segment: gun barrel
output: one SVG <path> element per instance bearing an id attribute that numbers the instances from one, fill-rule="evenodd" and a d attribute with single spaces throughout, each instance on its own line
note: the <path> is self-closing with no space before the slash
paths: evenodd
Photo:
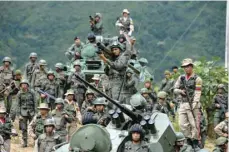
<path id="1" fill-rule="evenodd" d="M 95 91 L 100 94 L 104 97 L 109 101 L 119 108 L 120 108 L 121 111 L 127 115 L 134 121 L 138 121 L 140 122 L 141 120 L 140 115 L 137 115 L 127 108 L 123 106 L 108 96 L 99 90 L 97 89 L 92 85 L 85 80 L 80 77 L 76 74 L 75 73 L 76 78 L 86 85 L 88 86 Z"/>
<path id="2" fill-rule="evenodd" d="M 140 73 L 140 71 L 136 69 L 133 65 L 129 64 L 128 63 L 128 67 L 134 71 L 134 74 L 135 72 L 138 76 Z"/>
<path id="3" fill-rule="evenodd" d="M 39 89 L 36 91 L 39 93 L 45 94 L 48 98 L 55 100 L 57 99 L 55 97 L 51 95 L 46 92 L 43 91 Z"/>

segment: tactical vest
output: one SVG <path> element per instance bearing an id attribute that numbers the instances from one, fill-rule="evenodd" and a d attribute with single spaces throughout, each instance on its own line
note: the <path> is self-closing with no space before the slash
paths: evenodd
<path id="1" fill-rule="evenodd" d="M 196 88 L 196 82 L 197 76 L 195 75 L 189 78 L 191 79 L 187 80 L 186 81 L 185 75 L 182 75 L 180 78 L 180 84 L 181 82 L 180 87 L 180 89 L 185 89 L 185 85 L 187 89 L 186 92 L 186 94 L 188 94 L 191 101 L 192 101 L 194 97 L 194 93 Z M 187 97 L 183 96 L 183 102 L 188 102 L 188 101 Z"/>
<path id="2" fill-rule="evenodd" d="M 80 93 L 85 93 L 85 88 L 84 88 L 82 83 L 77 79 L 74 73 L 71 75 L 71 88 L 74 89 L 75 92 Z M 80 73 L 76 73 L 82 78 L 84 78 L 84 77 L 83 73 L 79 72 Z"/>
<path id="3" fill-rule="evenodd" d="M 27 79 L 30 83 L 31 82 L 32 76 L 35 70 L 38 69 L 38 65 L 35 63 L 28 63 L 26 67 L 26 73 Z"/>
<path id="4" fill-rule="evenodd" d="M 130 31 L 130 25 L 131 21 L 129 16 L 125 22 L 124 17 L 120 17 L 119 20 L 119 22 L 124 26 L 119 28 L 124 31 L 126 31 L 124 32 Z"/>
<path id="5" fill-rule="evenodd" d="M 54 133 L 54 135 L 50 137 L 47 137 L 46 134 L 39 135 L 41 136 L 38 138 L 38 151 L 41 152 L 51 152 L 53 147 L 54 146 L 60 143 L 61 142 L 60 140 L 60 136 L 58 134 Z"/>
<path id="6" fill-rule="evenodd" d="M 35 107 L 36 109 L 35 104 L 34 98 L 35 94 L 34 93 L 30 91 L 26 92 L 22 92 L 20 91 L 18 95 L 18 97 L 19 101 L 18 101 L 20 105 L 20 112 L 21 116 L 32 116 L 32 118 L 35 114 Z"/>
<path id="7" fill-rule="evenodd" d="M 46 72 L 44 72 L 39 70 L 37 71 L 36 71 L 35 75 L 35 79 L 34 86 L 36 87 L 40 87 L 43 82 L 41 81 L 44 80 L 45 80 L 47 76 L 46 77 Z"/>
<path id="8" fill-rule="evenodd" d="M 63 72 L 59 72 L 61 73 L 57 73 L 57 75 L 56 79 L 59 83 L 61 88 L 63 88 L 65 86 L 66 82 L 65 73 Z"/>
<path id="9" fill-rule="evenodd" d="M 10 85 L 11 81 L 12 83 L 13 77 L 13 71 L 11 69 L 5 70 L 4 67 L 0 67 L 0 80 L 2 84 L 3 82 L 6 86 Z"/>
<path id="10" fill-rule="evenodd" d="M 44 91 L 53 96 L 56 96 L 56 90 L 57 92 L 56 87 L 58 85 L 53 79 L 53 82 L 49 80 L 47 80 L 47 83 L 45 85 L 45 90 Z"/>
<path id="11" fill-rule="evenodd" d="M 55 122 L 55 129 L 56 131 L 65 130 L 66 128 L 65 124 L 64 123 L 64 119 L 62 114 L 63 112 L 64 111 L 58 112 L 55 110 L 53 111 L 52 112 L 52 117 L 54 118 Z"/>
<path id="12" fill-rule="evenodd" d="M 44 131 L 44 123 L 45 119 L 43 119 L 42 120 L 41 115 L 37 115 L 36 118 L 36 120 L 35 125 L 36 123 L 35 130 L 35 134 L 37 137 L 43 133 Z M 50 118 L 51 120 L 52 116 L 48 115 L 46 118 L 46 119 Z"/>

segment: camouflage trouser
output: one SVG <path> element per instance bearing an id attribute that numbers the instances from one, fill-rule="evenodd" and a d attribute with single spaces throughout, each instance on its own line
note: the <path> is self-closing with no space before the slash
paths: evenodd
<path id="1" fill-rule="evenodd" d="M 115 100 L 117 100 L 119 95 L 120 90 L 121 88 L 122 80 L 118 80 L 120 79 L 116 80 L 112 80 L 110 83 L 110 85 L 111 89 L 110 87 L 111 94 L 111 98 Z M 119 98 L 120 100 L 121 98 L 121 93 Z"/>
<path id="2" fill-rule="evenodd" d="M 32 121 L 33 117 L 31 116 L 22 116 L 22 119 L 19 120 L 19 128 L 22 132 L 22 139 L 25 145 L 26 144 L 27 146 L 28 134 L 28 130 L 27 132 L 28 125 L 28 121 L 30 123 Z"/>
<path id="3" fill-rule="evenodd" d="M 84 93 L 75 93 L 75 98 L 77 102 L 80 109 L 81 109 L 84 99 L 85 96 Z"/>
<path id="4" fill-rule="evenodd" d="M 187 138 L 194 139 L 198 140 L 200 135 L 200 112 L 199 107 L 200 109 L 200 103 L 197 103 L 199 104 L 192 106 L 196 108 L 193 109 L 193 114 L 190 109 L 189 103 L 187 102 L 180 104 L 179 115 L 179 126 L 181 131 L 184 135 Z M 194 114 L 195 119 L 194 120 L 193 115 Z"/>
<path id="5" fill-rule="evenodd" d="M 14 121 L 16 116 L 17 106 L 16 99 L 16 95 L 11 95 L 10 97 L 9 95 L 9 100 L 8 101 L 10 104 L 10 115 L 12 120 Z"/>
<path id="6" fill-rule="evenodd" d="M 11 146 L 10 147 L 11 143 L 11 141 L 12 140 L 8 139 L 4 141 L 4 150 L 5 148 L 6 152 L 10 152 Z"/>
<path id="7" fill-rule="evenodd" d="M 61 142 L 66 142 L 67 140 L 67 136 L 68 132 L 63 128 L 65 130 L 56 130 L 56 133 L 60 135 Z"/>

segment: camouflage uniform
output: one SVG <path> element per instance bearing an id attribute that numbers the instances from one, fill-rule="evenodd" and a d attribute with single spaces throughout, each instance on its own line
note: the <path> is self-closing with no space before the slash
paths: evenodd
<path id="1" fill-rule="evenodd" d="M 167 93 L 163 91 L 159 91 L 161 92 L 158 92 L 158 97 L 159 99 L 157 105 L 156 103 L 153 109 L 154 110 L 156 110 L 166 114 L 169 115 L 169 111 L 168 106 L 166 99 Z"/>
<path id="2" fill-rule="evenodd" d="M 144 97 L 147 102 L 146 107 L 146 112 L 148 112 L 152 113 L 153 109 L 155 105 L 155 101 L 154 103 L 153 100 L 150 98 L 149 93 L 147 88 L 142 88 L 140 91 L 141 95 Z M 145 95 L 146 94 L 148 95 Z"/>
<path id="3" fill-rule="evenodd" d="M 203 112 L 201 110 L 201 115 L 200 128 L 201 142 L 200 147 L 199 145 L 200 148 L 204 148 L 206 139 L 207 137 L 207 124 L 206 119 Z"/>
<path id="4" fill-rule="evenodd" d="M 94 17 L 94 18 L 99 17 L 100 18 L 99 22 L 96 22 L 95 20 L 95 24 L 91 24 L 91 30 L 96 36 L 99 35 L 99 36 L 102 35 L 103 25 L 102 19 L 101 21 L 102 15 L 100 13 L 96 13 Z"/>
<path id="5" fill-rule="evenodd" d="M 61 98 L 62 97 L 64 97 L 64 92 L 66 91 L 67 81 L 67 77 L 68 77 L 66 73 L 63 71 L 64 67 L 65 66 L 61 63 L 56 63 L 55 67 L 59 69 L 59 71 L 56 71 L 56 79 L 58 82 L 60 86 L 59 90 Z"/>
<path id="6" fill-rule="evenodd" d="M 50 135 L 49 136 L 46 132 L 40 135 L 38 138 L 37 142 L 38 152 L 50 152 L 54 151 L 51 149 L 56 145 L 61 143 L 61 140 L 60 135 L 53 130 L 52 134 Z M 55 121 L 54 123 L 53 119 L 46 119 L 45 121 L 44 128 L 44 130 L 46 126 L 53 126 L 54 129 L 55 127 Z"/>
<path id="7" fill-rule="evenodd" d="M 16 99 L 17 103 L 16 108 L 17 106 L 17 114 L 19 117 L 19 128 L 22 132 L 23 147 L 27 147 L 27 143 L 28 135 L 27 129 L 28 125 L 27 126 L 28 121 L 31 122 L 36 112 L 37 105 L 36 103 L 35 94 L 33 91 L 29 90 L 26 91 L 20 90 L 17 95 Z M 27 84 L 29 87 L 28 81 L 26 80 L 21 80 L 23 81 L 19 84 Z"/>
<path id="8" fill-rule="evenodd" d="M 69 84 L 71 89 L 73 89 L 75 94 L 76 100 L 80 108 L 82 107 L 82 104 L 84 100 L 84 96 L 86 88 L 83 83 L 78 80 L 75 75 L 75 74 L 79 75 L 82 79 L 85 79 L 85 75 L 80 71 L 79 72 L 75 72 L 71 74 L 68 78 L 68 84 Z M 81 62 L 75 61 L 74 63 L 74 67 L 77 66 L 81 66 L 80 63 Z"/>
<path id="9" fill-rule="evenodd" d="M 84 115 L 85 113 L 86 112 L 87 112 L 89 107 L 93 107 L 93 103 L 92 103 L 95 98 L 94 98 L 91 100 L 90 101 L 87 97 L 87 95 L 92 94 L 90 95 L 94 95 L 94 92 L 93 91 L 88 89 L 85 96 L 86 96 L 85 100 L 82 105 L 81 110 L 81 114 Z"/>
<path id="10" fill-rule="evenodd" d="M 214 130 L 218 136 L 223 137 L 225 137 L 226 134 L 228 138 L 228 118 L 226 119 L 218 124 L 214 129 Z"/>
<path id="11" fill-rule="evenodd" d="M 166 78 L 162 80 L 162 82 L 161 86 L 159 90 L 161 91 L 165 91 L 166 93 L 170 95 L 172 93 L 171 90 L 173 87 L 173 80 L 169 78 Z M 170 72 L 169 71 L 165 71 L 165 75 L 169 75 L 170 77 Z"/>
<path id="12" fill-rule="evenodd" d="M 35 62 L 30 62 L 26 64 L 25 67 L 24 75 L 23 79 L 27 79 L 30 84 L 32 80 L 32 76 L 36 69 L 37 71 L 39 69 L 39 65 Z M 30 54 L 29 58 L 33 58 L 31 57 L 37 58 L 37 54 L 33 52 L 31 53 Z"/>
<path id="13" fill-rule="evenodd" d="M 226 149 L 228 145 L 228 139 L 224 137 L 220 137 L 218 138 L 217 138 L 215 147 L 213 151 L 211 152 L 225 152 L 228 150 Z"/>
<path id="14" fill-rule="evenodd" d="M 192 73 L 190 77 L 185 76 L 187 75 L 181 76 L 180 76 L 174 86 L 174 93 L 181 95 L 184 89 L 184 84 L 186 85 L 187 89 L 187 93 L 189 94 L 190 100 L 188 101 L 186 96 L 182 96 L 182 100 L 180 104 L 179 115 L 179 125 L 181 130 L 184 134 L 186 138 L 192 139 L 195 141 L 195 145 L 199 144 L 198 143 L 199 135 L 200 119 L 199 121 L 200 109 L 201 106 L 200 101 L 202 83 L 202 79 L 198 76 L 193 73 Z M 182 65 L 182 67 L 188 66 L 193 64 L 191 59 L 184 59 Z M 192 110 L 189 104 L 189 101 L 192 105 Z M 193 111 L 194 117 L 192 114 Z"/>
<path id="15" fill-rule="evenodd" d="M 69 49 L 65 52 L 65 56 L 70 60 L 72 60 L 76 52 L 78 52 L 80 56 L 83 47 L 84 47 L 85 44 L 82 42 L 81 41 L 80 45 L 77 46 L 75 43 L 70 46 L 72 47 L 68 48 Z M 78 37 L 74 38 L 76 39 L 77 38 L 78 40 Z"/>

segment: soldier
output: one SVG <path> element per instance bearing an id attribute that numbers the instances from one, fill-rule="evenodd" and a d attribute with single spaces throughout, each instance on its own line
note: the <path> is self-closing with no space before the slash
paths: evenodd
<path id="1" fill-rule="evenodd" d="M 157 96 L 156 92 L 155 92 L 153 87 L 152 84 L 152 80 L 149 78 L 147 78 L 144 82 L 144 89 L 145 87 L 148 91 L 148 94 L 150 98 L 151 98 L 154 103 L 158 102 L 157 101 Z"/>
<path id="2" fill-rule="evenodd" d="M 53 150 L 52 148 L 56 145 L 61 143 L 61 139 L 60 135 L 56 132 L 55 131 L 56 127 L 55 129 L 55 121 L 52 119 L 46 119 L 44 123 L 44 133 L 40 135 L 39 135 L 37 143 L 38 150 L 36 151 L 41 152 L 52 152 Z"/>
<path id="3" fill-rule="evenodd" d="M 96 13 L 94 17 L 94 19 L 90 20 L 90 23 L 91 31 L 95 34 L 93 35 L 100 36 L 102 35 L 103 25 L 102 21 L 102 17 L 101 13 Z"/>
<path id="4" fill-rule="evenodd" d="M 115 25 L 120 29 L 120 34 L 127 33 L 130 37 L 133 31 L 134 31 L 134 27 L 132 18 L 129 17 L 129 13 L 130 14 L 128 10 L 126 9 L 124 9 L 122 13 L 122 17 L 118 18 L 118 20 L 117 20 Z"/>
<path id="5" fill-rule="evenodd" d="M 38 136 L 42 134 L 44 130 L 44 123 L 45 119 L 49 119 L 50 118 L 51 120 L 52 116 L 53 115 L 49 114 L 50 109 L 46 103 L 41 103 L 39 107 L 38 106 L 39 112 L 39 113 L 34 116 L 28 127 L 28 131 L 30 136 L 35 140 L 39 137 Z"/>
<path id="6" fill-rule="evenodd" d="M 76 36 L 74 39 L 74 44 L 72 44 L 70 48 L 67 48 L 69 49 L 65 52 L 65 56 L 70 60 L 72 60 L 76 52 L 78 52 L 80 56 L 82 48 L 84 47 L 84 43 L 82 42 L 81 42 L 80 38 Z"/>
<path id="7" fill-rule="evenodd" d="M 140 58 L 138 61 L 141 66 L 140 68 L 139 81 L 141 82 L 145 82 L 143 81 L 148 80 L 152 81 L 153 80 L 153 76 L 151 75 L 147 69 L 148 60 L 145 58 Z"/>
<path id="8" fill-rule="evenodd" d="M 118 36 L 118 41 L 122 46 L 125 51 L 126 48 L 126 43 L 127 45 L 126 37 L 122 34 Z"/>
<path id="9" fill-rule="evenodd" d="M 33 52 L 29 55 L 30 62 L 25 65 L 24 77 L 23 78 L 28 80 L 28 81 L 30 84 L 32 80 L 32 76 L 36 69 L 37 71 L 39 68 L 39 66 L 36 61 L 37 59 L 37 53 Z"/>
<path id="10" fill-rule="evenodd" d="M 82 117 L 80 111 L 80 109 L 78 105 L 74 100 L 74 91 L 70 89 L 71 90 L 67 90 L 67 93 L 64 95 L 68 98 L 65 99 L 65 110 L 69 115 L 72 119 L 72 122 L 71 123 L 67 125 L 68 137 L 68 141 L 69 141 L 74 133 L 79 127 L 80 126 L 81 126 Z"/>
<path id="11" fill-rule="evenodd" d="M 27 80 L 22 80 L 20 84 L 21 89 L 18 93 L 16 98 L 17 104 L 16 103 L 17 111 L 17 116 L 19 116 L 19 128 L 22 132 L 22 139 L 23 143 L 22 147 L 27 147 L 28 134 L 27 129 L 28 125 L 27 124 L 31 122 L 36 112 L 37 104 L 35 94 L 32 90 L 29 89 L 29 84 Z"/>
<path id="12" fill-rule="evenodd" d="M 146 142 L 144 140 L 144 131 L 141 125 L 137 124 L 135 124 L 131 126 L 128 137 L 131 139 L 125 143 L 124 148 L 124 152 L 150 152 L 149 147 L 148 147 Z"/>
<path id="13" fill-rule="evenodd" d="M 92 90 L 88 89 L 85 96 L 86 96 L 85 100 L 82 105 L 81 112 L 83 116 L 85 112 L 89 111 L 93 111 L 94 107 L 93 108 L 93 103 L 92 102 L 94 101 L 95 97 L 94 92 Z"/>
<path id="14" fill-rule="evenodd" d="M 186 139 L 183 133 L 181 132 L 176 132 L 176 140 L 174 148 L 175 148 L 175 152 L 189 152 L 193 151 L 192 147 L 189 145 L 185 144 L 185 139 Z"/>
<path id="15" fill-rule="evenodd" d="M 215 109 L 214 118 L 214 126 L 218 125 L 220 122 L 224 120 L 225 112 L 227 111 L 228 107 L 228 94 L 226 92 L 225 86 L 223 84 L 219 84 L 217 87 L 217 94 L 214 96 L 213 103 L 212 107 Z"/>
<path id="16" fill-rule="evenodd" d="M 216 141 L 215 147 L 213 151 L 214 152 L 228 152 L 228 139 L 225 137 L 219 137 Z"/>
<path id="17" fill-rule="evenodd" d="M 137 90 L 135 86 L 136 85 L 136 81 L 132 75 L 135 73 L 130 69 L 129 68 L 126 70 L 126 74 L 124 80 L 124 85 L 122 91 L 122 97 L 121 101 L 126 104 L 129 104 L 130 98 L 133 94 L 137 93 Z"/>
<path id="18" fill-rule="evenodd" d="M 69 84 L 71 89 L 73 89 L 75 94 L 76 100 L 78 104 L 80 109 L 81 109 L 83 101 L 84 101 L 84 96 L 86 89 L 86 88 L 82 82 L 78 81 L 75 75 L 77 74 L 78 75 L 82 78 L 85 79 L 85 75 L 81 72 L 81 65 L 79 61 L 75 61 L 73 65 L 73 66 L 75 70 L 75 72 L 71 74 L 68 78 L 68 79 L 67 83 Z"/>
<path id="19" fill-rule="evenodd" d="M 6 107 L 8 110 L 9 104 L 8 106 L 7 98 L 9 95 L 10 90 L 12 85 L 13 79 L 13 75 L 14 75 L 13 71 L 10 66 L 12 63 L 11 58 L 9 57 L 4 57 L 3 60 L 3 66 L 0 67 L 0 105 L 2 105 Z"/>
<path id="20" fill-rule="evenodd" d="M 17 136 L 16 132 L 13 128 L 13 125 L 10 118 L 7 116 L 6 109 L 4 106 L 1 106 L 0 109 L 0 137 L 1 135 L 4 141 L 4 148 L 6 152 L 10 152 L 11 138 L 10 136 L 13 135 L 13 136 Z"/>
<path id="21" fill-rule="evenodd" d="M 62 97 L 62 95 L 60 93 L 60 88 L 59 81 L 56 80 L 55 77 L 54 71 L 50 70 L 49 72 L 48 70 L 47 77 L 47 78 L 42 85 L 41 90 L 56 98 L 58 97 Z M 52 110 L 55 108 L 55 101 L 53 99 L 49 98 L 48 97 L 48 101 L 47 101 Z"/>
<path id="22" fill-rule="evenodd" d="M 142 115 L 146 110 L 147 101 L 145 99 L 141 94 L 137 93 L 133 95 L 132 95 L 130 99 L 130 104 L 133 109 L 133 113 L 134 111 L 137 115 L 138 114 Z"/>
<path id="23" fill-rule="evenodd" d="M 153 110 L 156 110 L 166 114 L 169 115 L 168 105 L 166 100 L 167 94 L 166 92 L 162 91 L 158 92 L 158 96 L 157 94 L 158 99 L 158 103 L 156 104 L 155 105 Z"/>
<path id="24" fill-rule="evenodd" d="M 148 112 L 152 113 L 154 106 L 156 102 L 152 102 L 154 101 L 149 97 L 149 93 L 147 88 L 142 88 L 140 91 L 141 95 L 144 97 L 147 102 L 146 108 L 146 112 Z"/>
<path id="25" fill-rule="evenodd" d="M 89 83 L 99 90 L 105 93 L 106 93 L 105 86 L 102 85 L 102 80 L 101 82 L 100 75 L 98 74 L 94 74 L 94 77 L 93 75 L 92 80 L 95 82 Z M 101 95 L 97 93 L 94 93 L 96 97 L 101 97 Z"/>
<path id="26" fill-rule="evenodd" d="M 109 60 L 103 55 L 105 54 L 100 54 L 100 58 L 102 59 L 105 64 L 106 62 L 108 66 L 105 68 L 105 72 L 107 76 L 108 75 L 110 82 L 111 98 L 115 99 L 117 100 L 118 98 L 122 83 L 123 80 L 125 75 L 126 68 L 128 61 L 129 57 L 124 54 L 126 53 L 122 53 L 123 50 L 120 44 L 116 42 L 111 45 L 111 49 L 113 54 L 114 60 Z"/>
<path id="27" fill-rule="evenodd" d="M 107 112 L 106 111 L 105 106 L 108 104 L 105 102 L 105 98 L 101 97 L 96 98 L 93 102 L 95 115 L 95 117 L 98 121 L 97 120 L 97 124 L 99 124 L 106 127 L 110 121 L 110 118 Z"/>
<path id="28" fill-rule="evenodd" d="M 162 81 L 162 82 L 161 86 L 159 90 L 162 91 L 164 91 L 169 95 L 173 94 L 172 93 L 172 91 L 171 91 L 173 87 L 173 80 L 171 78 L 171 74 L 167 69 L 164 73 L 165 77 Z"/>
<path id="29" fill-rule="evenodd" d="M 97 60 L 98 58 L 98 56 L 96 52 L 98 52 L 98 48 L 96 44 L 96 37 L 93 33 L 89 33 L 87 39 L 88 37 L 88 42 L 83 48 L 81 52 L 81 57 L 85 60 Z"/>
<path id="30" fill-rule="evenodd" d="M 178 67 L 176 66 L 174 66 L 173 65 L 172 70 L 173 71 L 171 76 L 176 82 L 177 78 L 181 75 L 180 74 L 178 71 Z"/>
<path id="31" fill-rule="evenodd" d="M 67 132 L 66 128 L 67 123 L 71 123 L 72 119 L 70 115 L 69 115 L 67 111 L 65 111 L 64 106 L 64 100 L 62 98 L 58 98 L 55 100 L 56 108 L 51 112 L 52 114 L 52 116 L 55 122 L 55 132 L 60 135 L 60 138 L 62 142 L 65 142 L 67 139 Z"/>
<path id="32" fill-rule="evenodd" d="M 41 59 L 39 62 L 39 69 L 36 69 L 33 74 L 32 76 L 31 87 L 31 88 L 35 90 L 39 90 L 41 88 L 42 84 L 47 77 L 47 73 L 46 68 L 47 64 L 45 60 Z M 40 94 L 37 94 L 37 99 L 39 95 Z"/>
<path id="33" fill-rule="evenodd" d="M 182 65 L 181 67 L 185 70 L 185 75 L 180 76 L 176 82 L 174 86 L 174 93 L 180 96 L 181 96 L 182 100 L 180 104 L 179 115 L 179 124 L 181 131 L 185 136 L 190 143 L 195 147 L 198 147 L 198 142 L 200 133 L 198 132 L 200 125 L 199 114 L 200 116 L 200 106 L 201 108 L 200 100 L 202 84 L 202 79 L 193 72 L 193 64 L 192 59 L 187 58 L 183 60 Z"/>
<path id="34" fill-rule="evenodd" d="M 61 63 L 57 63 L 55 64 L 56 72 L 56 78 L 60 85 L 60 88 L 59 89 L 61 97 L 64 97 L 64 93 L 66 89 L 67 79 L 67 75 L 64 71 L 64 65 Z"/>
<path id="35" fill-rule="evenodd" d="M 133 36 L 130 37 L 131 49 L 131 59 L 136 59 L 138 52 L 135 47 L 136 40 L 137 39 Z"/>
<path id="36" fill-rule="evenodd" d="M 229 112 L 226 112 L 225 115 L 225 120 L 219 123 L 214 129 L 214 130 L 218 136 L 223 137 L 229 138 L 228 137 L 228 124 Z"/>

